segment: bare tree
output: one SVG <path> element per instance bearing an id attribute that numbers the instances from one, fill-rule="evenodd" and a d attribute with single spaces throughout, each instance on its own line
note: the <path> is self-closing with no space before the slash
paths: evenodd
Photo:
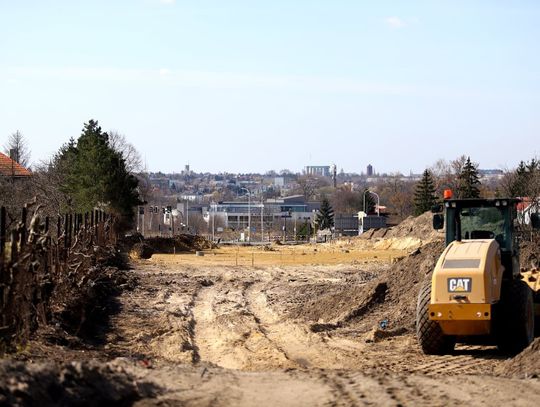
<path id="1" fill-rule="evenodd" d="M 389 212 L 395 216 L 395 220 L 398 222 L 411 215 L 413 211 L 413 197 L 414 183 L 403 181 L 401 175 L 396 174 L 389 177 L 379 186 L 381 200 L 387 204 Z"/>
<path id="2" fill-rule="evenodd" d="M 209 226 L 205 220 L 204 219 L 202 214 L 200 213 L 192 213 L 194 214 L 190 214 L 189 221 L 189 228 L 192 233 L 196 235 L 199 235 L 208 233 L 208 226 Z"/>
<path id="3" fill-rule="evenodd" d="M 459 183 L 457 175 L 460 174 L 463 167 L 467 159 L 467 156 L 463 155 L 449 162 L 443 159 L 436 161 L 434 165 L 429 168 L 434 178 L 437 193 L 442 195 L 443 189 L 450 189 L 456 193 L 459 187 Z"/>
<path id="4" fill-rule="evenodd" d="M 147 202 L 151 199 L 153 194 L 152 192 L 152 188 L 149 176 L 145 173 L 140 172 L 136 174 L 136 178 L 137 178 L 139 182 L 138 188 L 139 195 L 141 199 L 143 202 Z"/>
<path id="5" fill-rule="evenodd" d="M 301 192 L 304 196 L 307 201 L 314 197 L 318 189 L 326 185 L 328 185 L 328 181 L 318 177 L 305 175 L 307 176 L 298 177 L 297 182 L 300 188 Z"/>
<path id="6" fill-rule="evenodd" d="M 451 165 L 454 174 L 460 174 L 462 171 L 464 166 L 467 161 L 468 157 L 464 155 L 461 155 L 461 156 L 451 161 Z"/>
<path id="7" fill-rule="evenodd" d="M 120 153 L 125 161 L 126 168 L 130 173 L 142 172 L 143 168 L 143 161 L 141 156 L 137 149 L 134 146 L 134 145 L 127 141 L 126 137 L 116 131 L 112 130 L 108 132 L 109 138 L 109 144 L 111 148 Z"/>
<path id="8" fill-rule="evenodd" d="M 330 200 L 332 207 L 336 213 L 343 214 L 349 214 L 356 213 L 363 209 L 363 196 L 362 192 L 358 191 L 353 191 L 351 185 L 341 185 L 333 191 Z"/>
<path id="9" fill-rule="evenodd" d="M 293 172 L 288 169 L 283 169 L 278 173 L 282 176 L 293 176 L 294 174 Z"/>
<path id="10" fill-rule="evenodd" d="M 8 141 L 4 145 L 4 151 L 6 155 L 10 156 L 10 151 L 14 149 L 16 155 L 15 160 L 24 167 L 28 167 L 30 163 L 31 152 L 28 146 L 28 143 L 26 139 L 19 130 L 18 130 L 9 136 Z"/>

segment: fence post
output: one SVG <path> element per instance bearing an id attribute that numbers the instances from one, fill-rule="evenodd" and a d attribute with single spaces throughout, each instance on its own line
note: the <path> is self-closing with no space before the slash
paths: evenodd
<path id="1" fill-rule="evenodd" d="M 98 217 L 99 212 L 98 210 L 94 210 L 95 214 L 94 218 L 95 222 L 95 234 L 96 244 L 99 244 L 99 222 Z"/>
<path id="2" fill-rule="evenodd" d="M 5 207 L 1 207 L 0 210 L 0 272 L 3 271 L 4 259 L 5 248 L 6 238 L 6 211 Z"/>
<path id="3" fill-rule="evenodd" d="M 64 215 L 64 253 L 64 260 L 67 259 L 67 252 L 69 245 L 68 237 L 69 221 L 69 217 L 66 213 L 66 215 Z"/>
<path id="4" fill-rule="evenodd" d="M 11 235 L 11 243 L 10 241 L 11 248 L 11 260 L 10 258 L 11 264 L 17 263 L 16 262 L 18 258 L 18 244 L 17 244 L 19 237 L 18 231 L 16 230 L 12 230 Z"/>
<path id="5" fill-rule="evenodd" d="M 26 241 L 26 237 L 27 231 L 26 227 L 27 217 L 27 209 L 25 205 L 22 210 L 22 215 L 21 222 L 23 226 L 21 232 L 20 238 L 21 244 L 20 243 L 21 249 L 25 245 Z"/>
<path id="6" fill-rule="evenodd" d="M 73 224 L 73 214 L 70 214 L 68 217 L 68 224 L 69 222 L 68 228 L 68 232 L 69 240 L 68 238 L 69 243 L 69 247 L 71 247 L 72 242 L 73 230 L 74 225 Z"/>

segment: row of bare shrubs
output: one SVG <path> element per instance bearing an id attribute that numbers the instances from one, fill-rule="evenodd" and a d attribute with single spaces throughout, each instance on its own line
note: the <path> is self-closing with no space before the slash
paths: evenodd
<path id="1" fill-rule="evenodd" d="M 92 323 L 102 312 L 108 297 L 125 284 L 129 284 L 127 273 L 119 271 L 125 264 L 116 246 L 116 236 L 114 230 L 114 218 L 107 216 L 96 217 L 94 222 L 69 222 L 61 226 L 62 233 L 50 233 L 36 210 L 29 222 L 20 222 L 10 232 L 10 238 L 1 254 L 0 271 L 0 352 L 8 352 L 31 339 L 39 332 L 61 332 L 83 338 L 90 338 L 96 334 L 92 330 Z"/>

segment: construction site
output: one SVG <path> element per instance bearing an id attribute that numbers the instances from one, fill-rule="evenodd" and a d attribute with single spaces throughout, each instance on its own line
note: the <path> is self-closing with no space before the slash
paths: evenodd
<path id="1" fill-rule="evenodd" d="M 289 1 L 156 0 L 56 1 L 0 1 L 0 68 L 0 407 L 105 406 L 269 407 L 540 406 L 540 53 L 540 1 Z"/>
<path id="2" fill-rule="evenodd" d="M 129 270 L 117 270 L 114 285 L 120 289 L 100 298 L 75 330 L 60 319 L 55 326 L 38 329 L 33 338 L 0 360 L 0 405 L 86 405 L 91 404 L 153 406 L 366 406 L 370 405 L 401 406 L 495 405 L 532 406 L 540 405 L 540 343 L 538 339 L 516 356 L 502 353 L 492 344 L 458 344 L 450 355 L 430 355 L 423 352 L 418 342 L 415 325 L 418 294 L 445 247 L 443 233 L 432 229 L 432 214 L 427 213 L 388 230 L 372 230 L 359 237 L 345 238 L 321 244 L 250 246 L 218 246 L 202 238 L 185 236 L 172 239 L 137 241 L 136 237 L 122 248 L 130 253 Z M 522 268 L 538 268 L 538 245 L 528 242 L 521 250 Z M 92 321 L 92 314 L 99 309 L 100 319 Z"/>

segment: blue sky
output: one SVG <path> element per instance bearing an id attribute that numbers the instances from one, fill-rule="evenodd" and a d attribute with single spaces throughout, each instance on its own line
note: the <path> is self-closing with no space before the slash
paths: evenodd
<path id="1" fill-rule="evenodd" d="M 540 1 L 454 1 L 252 0 L 135 0 L 95 1 L 0 0 L 0 143 L 18 128 L 29 141 L 34 161 L 46 159 L 71 137 L 78 137 L 84 122 L 97 118 L 104 129 L 118 130 L 143 153 L 149 170 L 180 171 L 187 162 L 196 171 L 261 172 L 286 168 L 297 171 L 309 164 L 335 164 L 348 172 L 361 172 L 369 162 L 380 172 L 419 172 L 440 158 L 451 159 L 465 153 L 484 168 L 505 168 L 540 154 L 540 52 Z"/>

